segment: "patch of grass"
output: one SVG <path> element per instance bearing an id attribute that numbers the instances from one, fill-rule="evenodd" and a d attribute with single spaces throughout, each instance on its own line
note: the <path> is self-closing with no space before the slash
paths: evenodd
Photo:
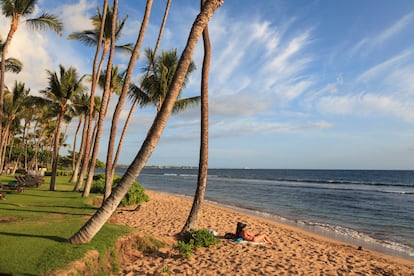
<path id="1" fill-rule="evenodd" d="M 45 181 L 40 188 L 25 188 L 24 193 L 8 193 L 5 200 L 0 200 L 0 273 L 13 273 L 13 275 L 37 275 L 52 270 L 66 268 L 71 262 L 81 259 L 89 250 L 97 250 L 102 261 L 108 261 L 107 256 L 115 247 L 115 241 L 121 236 L 131 232 L 130 228 L 107 223 L 89 244 L 83 245 L 71 245 L 66 240 L 75 233 L 95 211 L 96 207 L 89 204 L 92 198 L 82 198 L 80 193 L 72 192 L 73 185 L 68 182 L 69 176 L 57 177 L 57 191 L 48 191 L 50 178 L 45 177 Z M 6 184 L 10 176 L 0 176 L 0 181 Z"/>

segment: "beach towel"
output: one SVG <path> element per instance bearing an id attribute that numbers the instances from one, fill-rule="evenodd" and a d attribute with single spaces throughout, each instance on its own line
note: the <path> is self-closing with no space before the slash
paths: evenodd
<path id="1" fill-rule="evenodd" d="M 258 242 L 248 241 L 241 238 L 238 238 L 233 241 L 240 243 L 245 243 L 251 245 L 265 245 L 265 242 Z"/>

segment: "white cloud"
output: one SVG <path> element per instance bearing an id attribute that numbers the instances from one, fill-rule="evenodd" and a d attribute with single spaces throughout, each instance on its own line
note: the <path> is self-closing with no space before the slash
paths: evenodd
<path id="1" fill-rule="evenodd" d="M 396 36 L 408 26 L 414 18 L 414 12 L 410 12 L 395 22 L 390 26 L 379 33 L 373 36 L 369 36 L 362 39 L 356 44 L 352 47 L 350 51 L 351 55 L 353 55 L 365 48 L 370 49 L 376 47 L 381 46 L 387 42 L 391 39 Z"/>
<path id="2" fill-rule="evenodd" d="M 65 4 L 60 7 L 60 10 L 62 14 L 62 18 L 64 25 L 64 29 L 67 34 L 80 31 L 86 30 L 92 28 L 91 19 L 90 21 L 91 16 L 96 14 L 95 10 L 98 6 L 97 1 L 95 0 L 91 1 L 83 0 L 79 0 L 79 2 L 74 4 Z M 93 11 L 91 14 L 91 9 Z M 102 9 L 102 7 L 99 8 Z"/>
<path id="3" fill-rule="evenodd" d="M 372 81 L 372 80 L 386 75 L 390 72 L 397 66 L 401 64 L 401 62 L 405 62 L 410 55 L 411 55 L 411 51 L 407 50 L 377 65 L 376 65 L 362 73 L 356 80 L 356 81 L 361 82 L 367 82 Z"/>
<path id="4" fill-rule="evenodd" d="M 330 96 L 322 97 L 317 104 L 317 108 L 323 113 L 358 116 L 368 116 L 377 118 L 391 116 L 399 118 L 411 123 L 414 123 L 414 100 L 408 100 L 398 99 L 391 96 L 378 95 L 370 93 L 366 94 L 335 96 Z"/>

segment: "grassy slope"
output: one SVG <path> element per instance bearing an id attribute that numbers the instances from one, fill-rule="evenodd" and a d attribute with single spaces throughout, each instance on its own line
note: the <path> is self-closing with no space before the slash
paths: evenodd
<path id="1" fill-rule="evenodd" d="M 113 247 L 117 238 L 129 232 L 128 228 L 107 223 L 94 239 L 88 245 L 71 245 L 65 241 L 78 230 L 96 209 L 88 203 L 90 199 L 83 199 L 79 193 L 70 192 L 74 185 L 68 183 L 68 177 L 57 177 L 57 191 L 48 191 L 50 178 L 45 178 L 45 183 L 39 188 L 26 188 L 23 193 L 8 193 L 5 200 L 0 200 L 0 273 L 12 273 L 16 275 L 26 274 L 37 275 L 48 270 L 66 267 L 70 262 L 82 258 L 88 250 L 95 249 L 99 251 L 101 256 L 105 255 L 108 249 Z M 0 176 L 1 183 L 5 183 L 12 178 L 5 176 Z"/>

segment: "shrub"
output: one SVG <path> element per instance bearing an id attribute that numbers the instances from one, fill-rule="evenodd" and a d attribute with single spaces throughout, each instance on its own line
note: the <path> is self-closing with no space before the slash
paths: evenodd
<path id="1" fill-rule="evenodd" d="M 143 187 L 135 180 L 125 196 L 121 201 L 120 206 L 127 206 L 137 204 L 148 201 L 149 199 L 148 195 L 146 195 Z M 93 193 L 99 193 L 103 194 L 105 186 L 105 174 L 101 174 L 93 176 L 93 181 L 90 192 Z M 121 178 L 117 175 L 115 175 L 114 178 L 112 187 L 114 188 L 119 182 Z"/>
<path id="2" fill-rule="evenodd" d="M 182 256 L 187 258 L 191 257 L 192 254 L 194 249 L 194 245 L 193 241 L 186 243 L 185 241 L 181 240 L 179 240 L 177 244 L 176 248 L 180 253 Z"/>
<path id="3" fill-rule="evenodd" d="M 192 252 L 197 248 L 204 247 L 210 247 L 219 243 L 221 241 L 215 237 L 210 231 L 205 229 L 199 230 L 192 230 L 184 234 L 183 239 L 179 241 L 176 247 L 182 256 L 187 257 L 187 258 L 191 256 Z"/>

